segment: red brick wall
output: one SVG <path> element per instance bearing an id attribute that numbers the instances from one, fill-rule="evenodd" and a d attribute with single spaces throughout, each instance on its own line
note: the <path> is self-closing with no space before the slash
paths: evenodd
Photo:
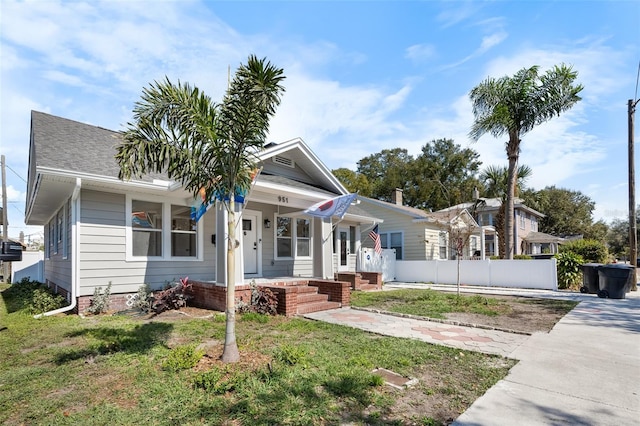
<path id="1" fill-rule="evenodd" d="M 344 308 L 345 307 L 350 305 L 351 284 L 346 281 L 315 280 L 311 279 L 308 285 L 318 287 L 318 293 L 323 294 L 327 294 L 329 297 L 329 301 L 340 302 Z"/>
<path id="2" fill-rule="evenodd" d="M 226 286 L 218 285 L 215 283 L 191 280 L 188 282 L 192 285 L 193 293 L 193 298 L 189 304 L 196 307 L 215 310 L 223 312 L 225 311 L 226 303 Z M 236 298 L 250 304 L 251 296 L 251 290 L 249 285 L 236 285 L 235 290 Z"/>
<path id="3" fill-rule="evenodd" d="M 363 279 L 368 280 L 370 284 L 374 284 L 379 289 L 383 288 L 382 287 L 382 273 L 378 272 L 359 272 L 361 275 Z"/>

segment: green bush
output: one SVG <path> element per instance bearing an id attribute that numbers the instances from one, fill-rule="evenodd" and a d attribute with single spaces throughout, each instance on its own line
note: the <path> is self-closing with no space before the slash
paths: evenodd
<path id="1" fill-rule="evenodd" d="M 573 241 L 560 245 L 559 250 L 560 253 L 564 253 L 569 252 L 574 253 L 582 257 L 586 263 L 606 263 L 608 258 L 608 251 L 606 246 L 602 243 L 596 240 L 584 239 Z"/>
<path id="2" fill-rule="evenodd" d="M 175 372 L 181 370 L 189 369 L 195 367 L 200 360 L 204 355 L 204 350 L 197 350 L 195 344 L 179 346 L 171 350 L 168 357 L 163 364 L 163 369 Z"/>
<path id="3" fill-rule="evenodd" d="M 200 388 L 217 395 L 224 394 L 233 390 L 234 390 L 238 382 L 239 378 L 228 372 L 226 368 L 222 369 L 214 367 L 213 369 L 203 372 L 197 374 L 193 380 L 195 387 Z"/>
<path id="4" fill-rule="evenodd" d="M 41 285 L 33 291 L 32 299 L 29 308 L 30 313 L 35 314 L 39 314 L 61 308 L 67 304 L 65 299 L 60 295 L 52 294 L 50 290 L 45 286 Z"/>
<path id="5" fill-rule="evenodd" d="M 582 276 L 581 265 L 585 263 L 583 258 L 578 254 L 571 252 L 561 252 L 553 256 L 557 259 L 557 269 L 558 289 L 576 289 L 580 287 L 581 280 Z"/>
<path id="6" fill-rule="evenodd" d="M 86 308 L 86 312 L 90 314 L 96 315 L 107 311 L 110 303 L 110 293 L 112 285 L 110 281 L 109 283 L 104 292 L 104 293 L 101 292 L 102 288 L 98 287 L 94 288 L 94 292 L 93 297 L 90 301 L 90 305 Z"/>
<path id="7" fill-rule="evenodd" d="M 529 255 L 524 254 L 514 255 L 514 259 L 519 260 L 532 260 L 533 258 Z"/>
<path id="8" fill-rule="evenodd" d="M 28 278 L 24 278 L 17 283 L 13 283 L 3 294 L 7 299 L 7 303 L 11 311 L 25 310 L 31 314 L 38 314 L 63 307 L 67 304 L 66 300 L 60 295 L 53 294 L 47 286 L 37 281 L 33 281 Z"/>

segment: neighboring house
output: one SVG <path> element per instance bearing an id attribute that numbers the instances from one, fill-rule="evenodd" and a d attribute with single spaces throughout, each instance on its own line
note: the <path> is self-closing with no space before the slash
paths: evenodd
<path id="1" fill-rule="evenodd" d="M 529 234 L 538 232 L 538 225 L 540 221 L 545 215 L 525 205 L 523 200 L 516 197 L 514 200 L 514 230 L 513 234 L 514 242 L 514 255 L 523 254 L 528 254 L 529 248 L 525 239 Z M 495 231 L 495 221 L 502 203 L 501 198 L 479 198 L 484 202 L 477 207 L 475 218 L 479 225 L 483 227 L 486 231 L 484 247 L 487 256 L 497 255 L 498 240 Z M 474 204 L 470 202 L 466 202 L 440 211 L 466 209 L 470 209 Z"/>
<path id="2" fill-rule="evenodd" d="M 213 206 L 196 224 L 189 216 L 195 198 L 178 184 L 156 174 L 126 181 L 118 179 L 119 167 L 114 157 L 121 133 L 47 114 L 33 111 L 31 117 L 30 152 L 25 221 L 28 225 L 44 225 L 44 281 L 69 299 L 89 299 L 96 288 L 112 284 L 111 294 L 133 294 L 145 283 L 156 289 L 181 277 L 226 283 L 226 211 L 220 206 Z M 268 144 L 259 156 L 263 168 L 248 196 L 239 226 L 240 244 L 236 254 L 236 284 L 242 284 L 244 279 L 276 277 L 312 277 L 332 279 L 337 271 L 355 271 L 362 228 L 367 228 L 376 220 L 353 204 L 341 221 L 316 218 L 304 214 L 304 210 L 317 202 L 348 193 L 346 189 L 300 138 L 278 144 Z"/>
<path id="3" fill-rule="evenodd" d="M 481 229 L 465 208 L 446 212 L 434 213 L 403 205 L 402 196 L 402 190 L 397 189 L 392 193 L 392 203 L 361 196 L 357 196 L 360 202 L 359 206 L 371 215 L 382 220 L 378 225 L 382 249 L 395 249 L 396 260 L 444 260 L 456 258 L 456 241 L 452 241 L 456 230 L 460 229 L 461 222 L 465 229 L 472 232 L 465 244 L 463 257 L 470 258 L 480 254 L 475 252 L 481 251 Z M 362 240 L 363 247 L 373 247 L 373 241 L 368 237 L 369 229 L 364 228 Z"/>
<path id="4" fill-rule="evenodd" d="M 524 238 L 523 245 L 523 254 L 532 255 L 536 255 L 547 254 L 552 255 L 559 252 L 559 246 L 567 241 L 567 239 L 540 232 L 531 232 Z"/>

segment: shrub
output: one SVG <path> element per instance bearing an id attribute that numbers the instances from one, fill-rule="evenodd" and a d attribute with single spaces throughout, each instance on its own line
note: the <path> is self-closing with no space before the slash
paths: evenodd
<path id="1" fill-rule="evenodd" d="M 307 351 L 304 348 L 287 344 L 283 344 L 276 352 L 274 358 L 288 365 L 294 365 L 299 364 L 304 367 L 306 364 Z"/>
<path id="2" fill-rule="evenodd" d="M 110 301 L 110 292 L 112 284 L 110 281 L 108 285 L 105 289 L 104 293 L 101 293 L 102 287 L 95 287 L 93 297 L 90 301 L 90 305 L 86 309 L 87 313 L 95 315 L 106 312 L 108 309 Z"/>
<path id="3" fill-rule="evenodd" d="M 580 286 L 582 274 L 581 269 L 581 265 L 585 263 L 583 258 L 578 254 L 571 252 L 562 252 L 553 256 L 557 259 L 557 269 L 558 289 L 565 289 L 576 288 Z"/>
<path id="4" fill-rule="evenodd" d="M 518 255 L 514 255 L 514 257 L 512 258 L 519 260 L 532 260 L 533 258 L 529 255 L 524 254 L 520 254 Z"/>
<path id="5" fill-rule="evenodd" d="M 258 287 L 253 281 L 250 286 L 251 288 L 251 299 L 249 304 L 241 300 L 236 300 L 236 311 L 240 313 L 255 313 L 269 315 L 276 315 L 278 302 L 277 297 L 269 288 L 263 287 Z"/>
<path id="6" fill-rule="evenodd" d="M 192 299 L 192 286 L 188 281 L 188 277 L 180 279 L 178 283 L 176 283 L 157 293 L 153 302 L 152 307 L 154 312 L 159 313 L 170 310 L 178 309 L 187 305 L 188 300 Z"/>
<path id="7" fill-rule="evenodd" d="M 584 239 L 573 241 L 560 245 L 559 252 L 562 253 L 571 252 L 581 256 L 585 262 L 602 263 L 606 263 L 608 258 L 608 251 L 606 246 L 602 243 L 596 240 Z"/>
<path id="8" fill-rule="evenodd" d="M 29 312 L 32 314 L 38 314 L 57 309 L 67 305 L 66 300 L 60 295 L 53 294 L 50 289 L 43 285 L 39 285 L 33 292 L 29 306 Z"/>
<path id="9" fill-rule="evenodd" d="M 234 377 L 228 372 L 226 368 L 222 369 L 213 367 L 215 368 L 208 371 L 197 374 L 194 379 L 194 383 L 195 387 L 203 389 L 217 395 L 224 394 L 235 389 L 239 378 Z"/>
<path id="10" fill-rule="evenodd" d="M 132 295 L 128 296 L 127 306 L 138 309 L 144 312 L 150 312 L 152 308 L 155 298 L 148 284 L 144 284 L 139 287 L 137 294 Z"/>
<path id="11" fill-rule="evenodd" d="M 189 345 L 179 346 L 171 350 L 168 357 L 163 364 L 163 369 L 174 372 L 181 370 L 189 369 L 195 367 L 200 360 L 204 355 L 204 350 L 197 350 L 195 344 L 191 344 Z"/>

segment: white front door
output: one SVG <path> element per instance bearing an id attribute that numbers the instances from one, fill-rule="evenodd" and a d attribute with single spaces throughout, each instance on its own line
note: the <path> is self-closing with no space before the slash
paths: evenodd
<path id="1" fill-rule="evenodd" d="M 338 264 L 338 271 L 348 271 L 349 267 L 350 247 L 349 228 L 345 228 L 339 227 L 337 235 L 337 241 L 336 248 L 337 246 Z"/>
<path id="2" fill-rule="evenodd" d="M 259 271 L 258 253 L 259 255 L 259 241 L 257 225 L 258 221 L 257 215 L 244 213 L 242 216 L 243 249 L 244 269 L 245 275 L 257 275 Z"/>

